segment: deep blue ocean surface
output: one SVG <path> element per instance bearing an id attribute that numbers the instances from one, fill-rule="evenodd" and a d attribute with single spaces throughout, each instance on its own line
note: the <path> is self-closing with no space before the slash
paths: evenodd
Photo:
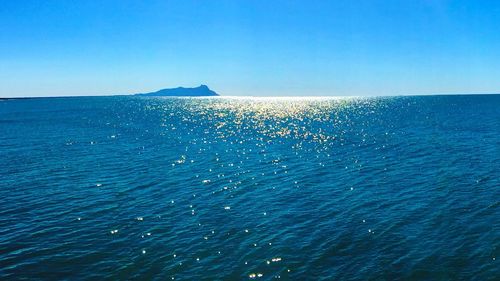
<path id="1" fill-rule="evenodd" d="M 98 97 L 0 100 L 0 279 L 55 279 L 258 280 L 500 280 L 500 95 L 444 96 L 328 99 Z"/>

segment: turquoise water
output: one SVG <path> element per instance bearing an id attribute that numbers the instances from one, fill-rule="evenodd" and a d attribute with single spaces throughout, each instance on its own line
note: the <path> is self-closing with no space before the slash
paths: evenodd
<path id="1" fill-rule="evenodd" d="M 5 100 L 0 103 L 0 279 L 51 279 L 271 280 L 500 280 L 500 95 L 483 96 L 452 96 L 332 99 L 90 97 Z"/>

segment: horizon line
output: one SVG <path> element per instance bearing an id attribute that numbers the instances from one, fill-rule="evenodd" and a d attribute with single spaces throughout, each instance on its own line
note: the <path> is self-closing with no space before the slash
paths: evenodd
<path id="1" fill-rule="evenodd" d="M 228 95 L 208 96 L 152 96 L 148 97 L 142 96 L 144 98 L 366 98 L 389 97 L 421 96 L 470 96 L 493 95 L 499 95 L 500 92 L 492 92 L 488 93 L 441 93 L 419 94 L 399 94 L 377 95 L 325 95 L 303 96 L 299 95 L 287 96 L 279 96 L 265 95 L 261 96 L 255 95 Z M 33 96 L 11 97 L 0 97 L 0 100 L 13 99 L 27 99 L 50 98 L 66 98 L 89 97 L 113 97 L 134 96 L 137 94 L 105 94 L 103 95 L 71 95 L 49 96 Z"/>

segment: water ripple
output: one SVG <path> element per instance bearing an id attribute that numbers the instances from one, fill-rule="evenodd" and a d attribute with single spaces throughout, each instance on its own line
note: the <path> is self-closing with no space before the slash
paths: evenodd
<path id="1" fill-rule="evenodd" d="M 500 97 L 480 96 L 366 98 L 168 98 L 112 97 L 10 100 L 0 104 L 0 275 L 5 279 L 67 279 L 252 280 L 296 279 L 301 280 L 495 280 L 499 278 L 500 196 Z"/>

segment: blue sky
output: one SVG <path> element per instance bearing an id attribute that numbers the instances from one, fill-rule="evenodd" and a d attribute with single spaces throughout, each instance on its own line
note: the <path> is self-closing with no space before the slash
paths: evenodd
<path id="1" fill-rule="evenodd" d="M 168 87 L 207 85 L 223 95 L 274 95 L 278 96 L 341 95 L 381 95 L 455 93 L 500 93 L 500 1 L 390 1 L 342 1 L 289 0 L 283 1 L 236 0 L 220 1 L 110 1 L 106 0 L 64 1 L 25 1 L 1 1 L 0 6 L 0 96 L 102 95 L 150 91 Z"/>

